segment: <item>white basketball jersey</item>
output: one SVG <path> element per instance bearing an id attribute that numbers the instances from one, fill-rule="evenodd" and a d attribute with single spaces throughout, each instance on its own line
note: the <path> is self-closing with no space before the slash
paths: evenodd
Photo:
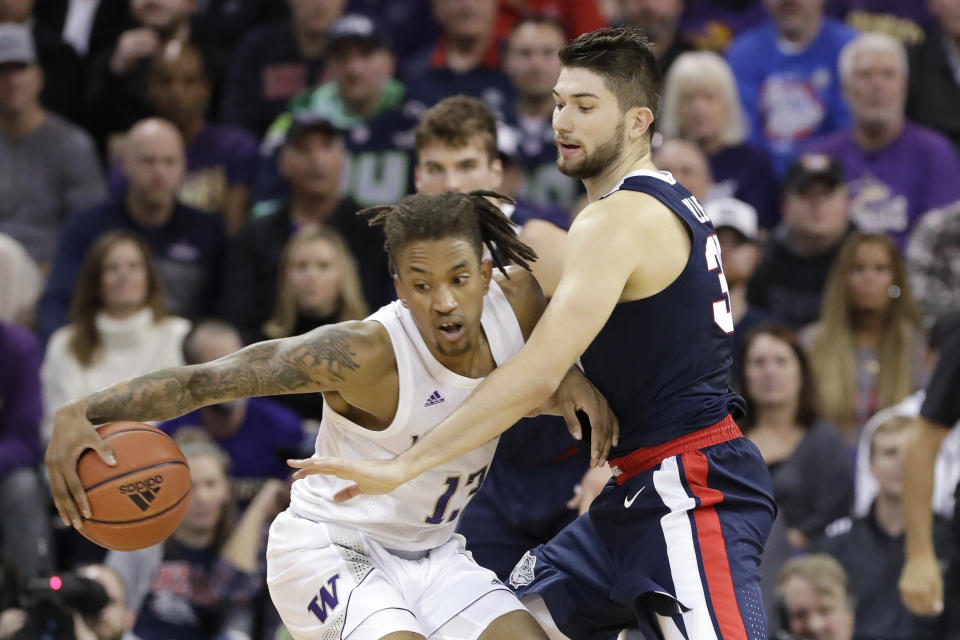
<path id="1" fill-rule="evenodd" d="M 480 488 L 496 448 L 497 439 L 429 471 L 383 495 L 362 495 L 341 504 L 332 500 L 335 493 L 353 483 L 333 476 L 316 474 L 296 481 L 292 486 L 291 507 L 300 516 L 313 520 L 346 525 L 364 531 L 387 549 L 405 551 L 425 551 L 446 542 L 453 535 L 460 513 L 469 500 Z M 399 376 L 399 399 L 395 419 L 382 431 L 368 431 L 325 406 L 316 445 L 317 455 L 364 460 L 388 460 L 403 452 L 463 402 L 482 380 L 464 377 L 447 369 L 432 356 L 409 311 L 398 300 L 383 307 L 368 318 L 383 325 L 389 334 L 395 353 Z M 523 340 L 519 323 L 505 294 L 493 279 L 484 300 L 481 322 L 495 362 L 500 365 L 521 349 Z"/>

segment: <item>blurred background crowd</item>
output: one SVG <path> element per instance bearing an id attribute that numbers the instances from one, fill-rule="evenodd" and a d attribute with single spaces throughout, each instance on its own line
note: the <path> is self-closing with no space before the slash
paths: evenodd
<path id="1" fill-rule="evenodd" d="M 209 407 L 160 426 L 177 437 L 191 465 L 195 491 L 188 516 L 166 544 L 139 552 L 109 554 L 60 524 L 46 489 L 41 459 L 56 407 L 108 384 L 153 368 L 210 361 L 258 340 L 294 335 L 330 322 L 361 318 L 394 297 L 380 233 L 352 214 L 363 207 L 395 202 L 408 193 L 491 188 L 513 196 L 531 220 L 531 235 L 561 233 L 585 203 L 581 185 L 556 170 L 551 117 L 559 51 L 569 38 L 608 25 L 632 25 L 648 34 L 665 77 L 653 153 L 657 168 L 670 171 L 699 198 L 717 229 L 736 327 L 734 384 L 751 409 L 740 425 L 770 465 L 780 512 L 761 564 L 772 637 L 910 640 L 944 637 L 938 619 L 913 617 L 901 603 L 896 584 L 904 561 L 903 464 L 910 420 L 917 414 L 941 347 L 960 327 L 960 0 L 0 0 L 0 545 L 5 567 L 0 587 L 0 637 L 40 638 L 33 619 L 67 615 L 78 638 L 147 640 L 278 639 L 287 637 L 266 595 L 262 552 L 266 528 L 288 494 L 286 458 L 310 454 L 323 407 L 320 396 L 261 398 Z M 950 432 L 937 459 L 933 503 L 938 556 L 945 567 L 960 538 L 951 530 L 960 465 L 960 436 Z M 551 285 L 549 240 L 542 244 L 544 290 Z M 491 136 L 474 120 L 496 122 Z"/>

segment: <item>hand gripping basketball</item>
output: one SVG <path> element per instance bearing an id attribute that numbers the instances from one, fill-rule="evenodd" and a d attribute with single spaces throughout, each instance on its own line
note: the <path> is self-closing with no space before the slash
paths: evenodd
<path id="1" fill-rule="evenodd" d="M 83 453 L 90 448 L 108 465 L 113 466 L 117 464 L 110 445 L 103 441 L 85 415 L 85 407 L 77 403 L 71 403 L 58 410 L 54 419 L 54 430 L 45 455 L 45 463 L 48 469 L 51 491 L 57 510 L 64 524 L 78 529 L 82 528 L 82 517 L 90 517 L 91 513 L 89 503 L 77 473 L 77 463 Z"/>

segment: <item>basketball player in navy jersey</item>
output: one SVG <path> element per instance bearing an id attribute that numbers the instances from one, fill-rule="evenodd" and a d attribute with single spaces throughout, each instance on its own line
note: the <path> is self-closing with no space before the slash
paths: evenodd
<path id="1" fill-rule="evenodd" d="M 438 464 L 486 442 L 549 396 L 569 367 L 579 359 L 588 377 L 608 399 L 621 425 L 609 462 L 615 476 L 583 515 L 547 543 L 530 551 L 515 568 L 510 581 L 546 625 L 551 617 L 561 633 L 576 639 L 613 638 L 624 627 L 640 626 L 648 637 L 696 640 L 765 640 L 766 626 L 759 588 L 758 559 L 776 512 L 768 471 L 758 451 L 739 431 L 734 421 L 745 405 L 727 386 L 733 321 L 714 228 L 697 200 L 668 173 L 657 171 L 650 158 L 651 127 L 657 108 L 660 80 L 656 59 L 643 36 L 630 29 L 605 29 L 580 36 L 561 52 L 563 69 L 556 86 L 553 121 L 561 171 L 583 180 L 590 202 L 568 230 L 562 278 L 539 324 L 520 353 L 491 374 L 461 406 L 414 446 L 390 461 L 360 463 L 336 459 L 294 461 L 300 474 L 327 473 L 354 480 L 336 499 L 390 490 Z M 594 463 L 600 462 L 602 443 L 593 442 Z"/>

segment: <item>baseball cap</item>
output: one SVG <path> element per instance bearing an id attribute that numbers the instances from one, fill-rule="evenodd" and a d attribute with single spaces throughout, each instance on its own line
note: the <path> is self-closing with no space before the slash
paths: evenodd
<path id="1" fill-rule="evenodd" d="M 37 58 L 33 38 L 29 28 L 23 25 L 14 23 L 1 23 L 0 28 L 0 64 L 9 63 L 15 63 L 36 64 Z"/>
<path id="2" fill-rule="evenodd" d="M 845 174 L 842 164 L 828 154 L 818 153 L 807 153 L 798 157 L 788 170 L 784 182 L 784 190 L 788 192 L 796 192 L 803 191 L 815 182 L 822 182 L 832 189 L 845 182 Z"/>
<path id="3" fill-rule="evenodd" d="M 389 48 L 389 40 L 372 18 L 366 15 L 354 13 L 345 15 L 335 21 L 331 26 L 328 32 L 328 48 L 332 51 L 349 42 L 364 44 L 373 48 L 382 47 Z"/>
<path id="4" fill-rule="evenodd" d="M 303 112 L 295 114 L 291 119 L 289 127 L 286 132 L 284 139 L 284 145 L 290 144 L 296 141 L 307 133 L 317 131 L 326 133 L 331 136 L 338 137 L 342 137 L 344 133 L 341 129 L 336 126 L 327 118 L 322 115 L 310 112 Z"/>
<path id="5" fill-rule="evenodd" d="M 728 227 L 740 232 L 747 240 L 754 241 L 758 238 L 758 216 L 755 208 L 747 203 L 732 197 L 723 197 L 709 200 L 703 205 L 705 211 L 712 222 L 715 228 Z"/>

